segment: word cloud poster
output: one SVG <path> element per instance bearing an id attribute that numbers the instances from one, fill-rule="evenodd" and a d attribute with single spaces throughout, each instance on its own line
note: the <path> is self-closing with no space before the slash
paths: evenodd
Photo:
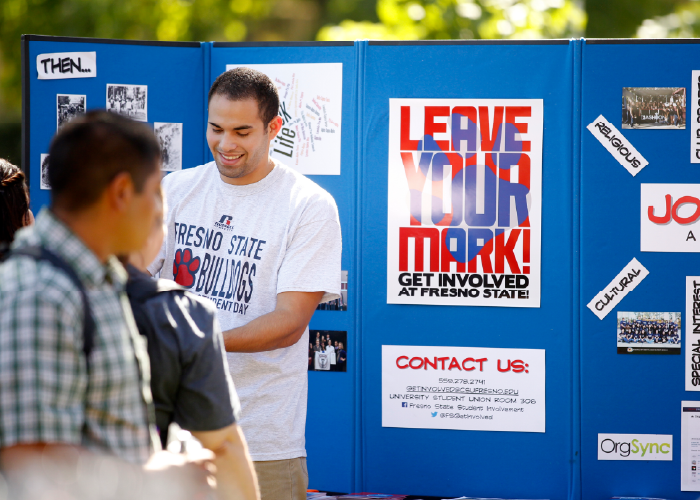
<path id="1" fill-rule="evenodd" d="M 267 75 L 277 88 L 280 101 L 279 115 L 283 121 L 282 128 L 270 145 L 270 156 L 305 175 L 340 175 L 341 147 L 342 83 L 342 63 L 291 63 L 289 64 L 254 64 L 226 65 L 227 70 L 242 66 L 257 70 Z"/>

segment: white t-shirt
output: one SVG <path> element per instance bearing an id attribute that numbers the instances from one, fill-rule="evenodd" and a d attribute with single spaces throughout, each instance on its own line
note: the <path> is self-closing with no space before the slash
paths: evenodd
<path id="1" fill-rule="evenodd" d="M 219 322 L 224 331 L 245 325 L 252 320 L 274 310 L 278 293 L 289 291 L 325 291 L 322 303 L 340 297 L 341 235 L 337 207 L 331 195 L 306 177 L 279 163 L 265 178 L 254 184 L 235 186 L 222 182 L 214 161 L 202 166 L 171 173 L 165 177 L 162 184 L 168 205 L 166 219 L 168 233 L 158 258 L 148 268 L 152 275 L 161 272 L 161 278 L 173 279 L 198 295 L 209 298 L 216 304 Z M 300 340 L 291 347 L 261 353 L 227 353 L 230 371 L 241 402 L 242 417 L 239 423 L 244 431 L 254 461 L 279 460 L 306 456 L 304 436 L 307 404 L 308 370 L 308 326 Z"/>

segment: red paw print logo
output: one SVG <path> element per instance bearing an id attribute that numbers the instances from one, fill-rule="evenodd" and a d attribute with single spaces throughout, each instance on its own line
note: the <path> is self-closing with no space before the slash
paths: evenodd
<path id="1" fill-rule="evenodd" d="M 175 255 L 175 259 L 173 265 L 173 274 L 176 282 L 185 287 L 190 288 L 193 286 L 195 279 L 195 275 L 200 266 L 200 257 L 193 258 L 192 253 L 190 249 L 178 249 Z"/>

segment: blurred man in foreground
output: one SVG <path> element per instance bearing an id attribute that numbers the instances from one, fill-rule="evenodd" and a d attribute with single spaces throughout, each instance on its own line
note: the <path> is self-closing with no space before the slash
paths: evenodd
<path id="1" fill-rule="evenodd" d="M 0 465 L 12 488 L 10 498 L 58 498 L 67 493 L 76 498 L 94 498 L 106 492 L 130 498 L 188 498 L 208 490 L 205 468 L 187 465 L 187 459 L 161 450 L 154 427 L 146 344 L 135 329 L 125 292 L 126 273 L 113 256 L 142 248 L 157 218 L 162 217 L 158 143 L 148 127 L 107 112 L 91 112 L 65 126 L 51 144 L 49 175 L 52 190 L 51 208 L 40 211 L 35 225 L 18 231 L 9 256 L 0 267 Z M 161 472 L 144 473 L 144 469 Z"/>

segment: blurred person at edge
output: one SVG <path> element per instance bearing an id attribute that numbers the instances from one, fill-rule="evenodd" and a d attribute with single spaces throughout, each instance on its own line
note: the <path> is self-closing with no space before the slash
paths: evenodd
<path id="1" fill-rule="evenodd" d="M 15 232 L 22 227 L 34 224 L 34 217 L 29 207 L 29 197 L 24 174 L 19 168 L 4 159 L 0 159 L 0 259 L 13 241 Z"/>
<path id="2" fill-rule="evenodd" d="M 217 497 L 223 499 L 260 500 L 257 480 L 244 436 L 237 422 L 240 417 L 240 405 L 229 371 L 222 333 L 216 315 L 216 308 L 212 302 L 198 296 L 171 280 L 151 278 L 146 269 L 159 253 L 165 234 L 163 217 L 159 216 L 145 246 L 141 250 L 119 258 L 128 272 L 127 292 L 138 330 L 146 338 L 151 369 L 151 388 L 156 414 L 156 425 L 164 448 L 177 437 L 177 429 L 170 425 L 174 422 L 180 428 L 191 433 L 201 445 L 215 453 Z M 177 444 L 188 446 L 189 441 Z"/>
<path id="3" fill-rule="evenodd" d="M 9 256 L 0 266 L 0 413 L 0 466 L 9 486 L 9 499 L 57 498 L 118 498 L 190 498 L 210 492 L 206 463 L 192 463 L 191 457 L 161 451 L 155 430 L 150 386 L 150 369 L 145 343 L 136 330 L 124 288 L 128 276 L 114 256 L 142 248 L 157 218 L 162 217 L 160 149 L 154 134 L 147 126 L 105 111 L 93 111 L 69 123 L 54 137 L 50 149 L 49 177 L 52 188 L 50 208 L 40 211 L 34 225 L 17 231 Z M 89 316 L 94 322 L 92 349 L 83 351 L 84 327 Z M 55 256 L 54 261 L 14 253 L 39 248 Z M 81 288 L 86 292 L 85 309 Z"/>

